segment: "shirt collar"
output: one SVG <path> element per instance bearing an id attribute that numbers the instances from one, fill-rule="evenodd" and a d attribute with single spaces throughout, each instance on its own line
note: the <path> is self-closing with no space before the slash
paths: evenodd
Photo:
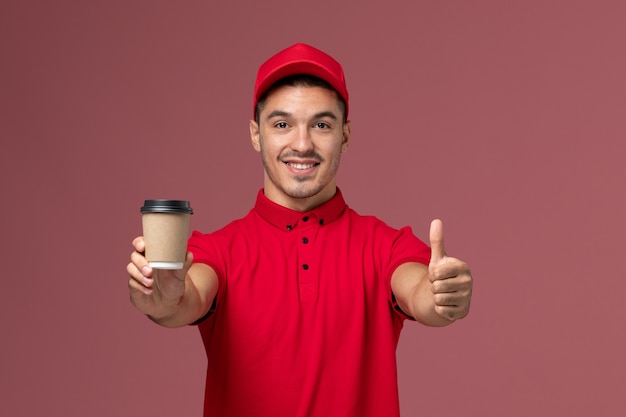
<path id="1" fill-rule="evenodd" d="M 258 193 L 255 208 L 256 212 L 264 219 L 281 230 L 288 231 L 295 229 L 299 225 L 313 221 L 323 226 L 337 219 L 343 213 L 347 206 L 338 187 L 335 195 L 328 201 L 306 212 L 301 212 L 290 209 L 280 205 L 268 199 L 264 194 L 264 190 L 260 189 Z"/>

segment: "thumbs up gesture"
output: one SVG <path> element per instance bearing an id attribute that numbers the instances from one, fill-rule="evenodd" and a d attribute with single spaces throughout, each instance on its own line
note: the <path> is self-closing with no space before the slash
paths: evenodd
<path id="1" fill-rule="evenodd" d="M 469 311 L 472 289 L 472 276 L 467 264 L 455 258 L 447 256 L 444 246 L 443 227 L 441 220 L 432 220 L 430 231 L 431 259 L 428 268 L 428 274 L 434 301 L 436 314 L 448 320 L 453 321 L 465 317 Z"/>

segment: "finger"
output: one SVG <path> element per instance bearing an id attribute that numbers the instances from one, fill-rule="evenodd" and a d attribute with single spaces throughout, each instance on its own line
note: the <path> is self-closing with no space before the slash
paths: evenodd
<path id="1" fill-rule="evenodd" d="M 145 257 L 141 253 L 137 252 L 133 252 L 131 255 L 131 261 L 132 263 L 143 276 L 149 278 L 153 275 L 153 270 L 150 266 Z"/>
<path id="2" fill-rule="evenodd" d="M 444 245 L 443 232 L 443 224 L 441 220 L 436 219 L 431 222 L 430 231 L 430 236 L 431 256 L 430 265 L 437 263 L 446 256 Z"/>
<path id="3" fill-rule="evenodd" d="M 186 270 L 187 270 L 192 266 L 193 262 L 193 253 L 189 251 L 187 251 L 184 265 L 183 269 Z"/>
<path id="4" fill-rule="evenodd" d="M 127 271 L 130 276 L 131 280 L 142 286 L 146 288 L 152 287 L 154 283 L 153 279 L 145 276 L 139 268 L 132 262 L 127 265 Z"/>
<path id="5" fill-rule="evenodd" d="M 133 291 L 138 291 L 146 295 L 148 295 L 152 294 L 153 290 L 152 288 L 145 287 L 145 286 L 137 282 L 135 279 L 131 278 L 130 280 L 129 278 L 129 287 L 131 291 L 131 296 Z"/>
<path id="6" fill-rule="evenodd" d="M 180 270 L 175 271 L 175 275 L 179 280 L 184 281 L 187 273 L 193 264 L 193 253 L 187 250 L 185 260 L 183 266 L 184 267 Z"/>
<path id="7" fill-rule="evenodd" d="M 142 253 L 145 251 L 145 242 L 143 238 L 143 236 L 139 236 L 132 241 L 132 244 L 136 251 Z"/>
<path id="8" fill-rule="evenodd" d="M 471 289 L 464 285 L 460 285 L 458 290 L 446 292 L 443 291 L 439 292 L 434 292 L 433 296 L 434 304 L 442 306 L 460 306 L 468 303 L 471 298 Z"/>
<path id="9" fill-rule="evenodd" d="M 449 307 L 458 307 L 461 302 L 461 298 L 458 293 L 454 292 L 449 293 L 440 293 L 434 294 L 433 298 L 436 306 Z"/>
<path id="10" fill-rule="evenodd" d="M 435 311 L 441 316 L 451 321 L 457 320 L 467 316 L 469 310 L 467 307 L 451 306 L 436 306 Z"/>
<path id="11" fill-rule="evenodd" d="M 438 280 L 447 280 L 458 277 L 467 276 L 471 278 L 471 273 L 467 264 L 461 260 L 451 257 L 445 256 L 445 262 L 433 263 L 429 266 L 429 273 L 431 282 L 434 282 Z"/>
<path id="12" fill-rule="evenodd" d="M 466 277 L 452 277 L 454 278 L 442 279 L 438 279 L 432 282 L 431 290 L 434 294 L 441 293 L 449 293 L 464 290 L 470 286 L 465 278 Z"/>

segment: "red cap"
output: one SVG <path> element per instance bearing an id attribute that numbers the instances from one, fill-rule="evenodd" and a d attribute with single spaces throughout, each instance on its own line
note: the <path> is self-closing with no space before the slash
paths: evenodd
<path id="1" fill-rule="evenodd" d="M 324 80 L 332 86 L 346 103 L 346 119 L 348 114 L 348 92 L 342 67 L 334 58 L 322 51 L 304 43 L 296 43 L 271 57 L 259 67 L 255 84 L 253 108 L 253 118 L 255 115 L 257 102 L 266 91 L 276 82 L 281 79 L 292 75 L 303 74 L 314 76 Z"/>

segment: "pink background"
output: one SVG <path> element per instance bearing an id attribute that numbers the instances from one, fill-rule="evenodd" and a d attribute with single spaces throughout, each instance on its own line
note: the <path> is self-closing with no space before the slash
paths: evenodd
<path id="1" fill-rule="evenodd" d="M 626 387 L 625 280 L 624 272 L 626 123 L 626 3 L 622 1 L 315 1 L 14 1 L 0 4 L 2 238 L 0 416 L 200 416 L 206 360 L 196 328 L 165 330 L 144 319 L 128 302 L 126 267 L 133 237 L 140 233 L 139 206 L 148 198 L 188 198 L 194 207 L 193 228 L 209 231 L 247 213 L 262 182 L 262 165 L 250 145 L 247 126 L 256 67 L 269 55 L 297 41 L 309 42 L 336 56 L 344 65 L 351 94 L 352 145 L 344 158 L 338 181 L 350 205 L 363 214 L 376 214 L 394 227 L 410 225 L 425 240 L 431 218 L 444 219 L 448 253 L 470 262 L 475 278 L 475 294 L 469 318 L 442 330 L 407 324 L 398 349 L 402 416 L 531 416 L 623 416 Z"/>

